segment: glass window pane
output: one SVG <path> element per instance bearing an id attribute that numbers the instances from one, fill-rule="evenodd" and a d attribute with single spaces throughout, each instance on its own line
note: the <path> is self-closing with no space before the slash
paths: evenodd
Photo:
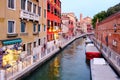
<path id="1" fill-rule="evenodd" d="M 14 8 L 14 0 L 11 0 L 11 8 Z"/>
<path id="2" fill-rule="evenodd" d="M 21 32 L 25 32 L 26 25 L 25 22 L 21 22 Z"/>
<path id="3" fill-rule="evenodd" d="M 41 7 L 38 7 L 38 15 L 41 16 Z"/>
<path id="4" fill-rule="evenodd" d="M 14 21 L 8 21 L 8 33 L 13 33 L 14 31 Z"/>
<path id="5" fill-rule="evenodd" d="M 46 18 L 46 9 L 44 9 L 44 18 Z"/>
<path id="6" fill-rule="evenodd" d="M 16 2 L 13 0 L 8 0 L 8 7 L 14 9 L 15 5 L 14 3 Z"/>
<path id="7" fill-rule="evenodd" d="M 46 31 L 46 25 L 44 25 L 44 31 Z"/>
<path id="8" fill-rule="evenodd" d="M 36 13 L 36 6 L 37 5 L 33 4 L 33 13 Z"/>
<path id="9" fill-rule="evenodd" d="M 21 0 L 21 9 L 25 10 L 25 4 L 26 0 Z"/>
<path id="10" fill-rule="evenodd" d="M 33 32 L 36 32 L 36 24 L 33 24 Z"/>
<path id="11" fill-rule="evenodd" d="M 8 0 L 8 6 L 10 9 L 10 0 Z"/>
<path id="12" fill-rule="evenodd" d="M 38 26 L 38 32 L 40 32 L 40 23 Z"/>
<path id="13" fill-rule="evenodd" d="M 28 1 L 27 6 L 28 11 L 31 12 L 31 10 L 32 2 Z"/>

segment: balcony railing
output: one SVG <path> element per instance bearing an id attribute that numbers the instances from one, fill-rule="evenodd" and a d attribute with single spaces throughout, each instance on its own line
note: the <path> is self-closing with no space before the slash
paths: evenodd
<path id="1" fill-rule="evenodd" d="M 25 10 L 21 10 L 20 14 L 20 18 L 24 19 L 22 18 L 35 21 L 39 21 L 39 15 L 31 12 L 29 12 Z"/>

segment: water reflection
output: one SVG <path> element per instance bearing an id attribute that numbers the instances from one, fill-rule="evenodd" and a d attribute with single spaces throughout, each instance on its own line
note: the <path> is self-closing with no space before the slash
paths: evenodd
<path id="1" fill-rule="evenodd" d="M 48 73 L 49 75 L 49 80 L 59 80 L 60 74 L 59 70 L 60 72 L 59 68 L 60 70 L 60 57 L 56 57 L 52 63 L 50 65 Z"/>
<path id="2" fill-rule="evenodd" d="M 90 73 L 89 64 L 90 63 L 86 62 L 85 55 L 85 51 L 84 40 L 82 39 L 77 39 L 77 40 L 73 42 L 73 43 L 69 45 L 61 52 L 51 60 L 47 62 L 38 68 L 33 72 L 29 75 L 23 79 L 20 80 L 90 80 Z"/>

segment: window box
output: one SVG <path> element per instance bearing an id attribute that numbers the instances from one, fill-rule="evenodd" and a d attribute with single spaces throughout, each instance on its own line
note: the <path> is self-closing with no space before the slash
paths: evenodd
<path id="1" fill-rule="evenodd" d="M 13 37 L 17 37 L 19 35 L 16 33 L 8 33 L 7 36 L 9 38 Z"/>
<path id="2" fill-rule="evenodd" d="M 40 33 L 36 32 L 33 32 L 33 35 L 38 35 Z"/>
<path id="3" fill-rule="evenodd" d="M 28 33 L 20 33 L 20 36 L 28 36 Z"/>

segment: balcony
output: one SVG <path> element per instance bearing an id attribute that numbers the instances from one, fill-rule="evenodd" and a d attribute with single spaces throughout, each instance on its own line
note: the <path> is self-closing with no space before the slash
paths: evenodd
<path id="1" fill-rule="evenodd" d="M 20 14 L 20 18 L 22 18 L 23 20 L 23 18 L 28 20 L 39 21 L 39 15 L 34 13 L 29 12 L 25 10 L 21 10 Z"/>

